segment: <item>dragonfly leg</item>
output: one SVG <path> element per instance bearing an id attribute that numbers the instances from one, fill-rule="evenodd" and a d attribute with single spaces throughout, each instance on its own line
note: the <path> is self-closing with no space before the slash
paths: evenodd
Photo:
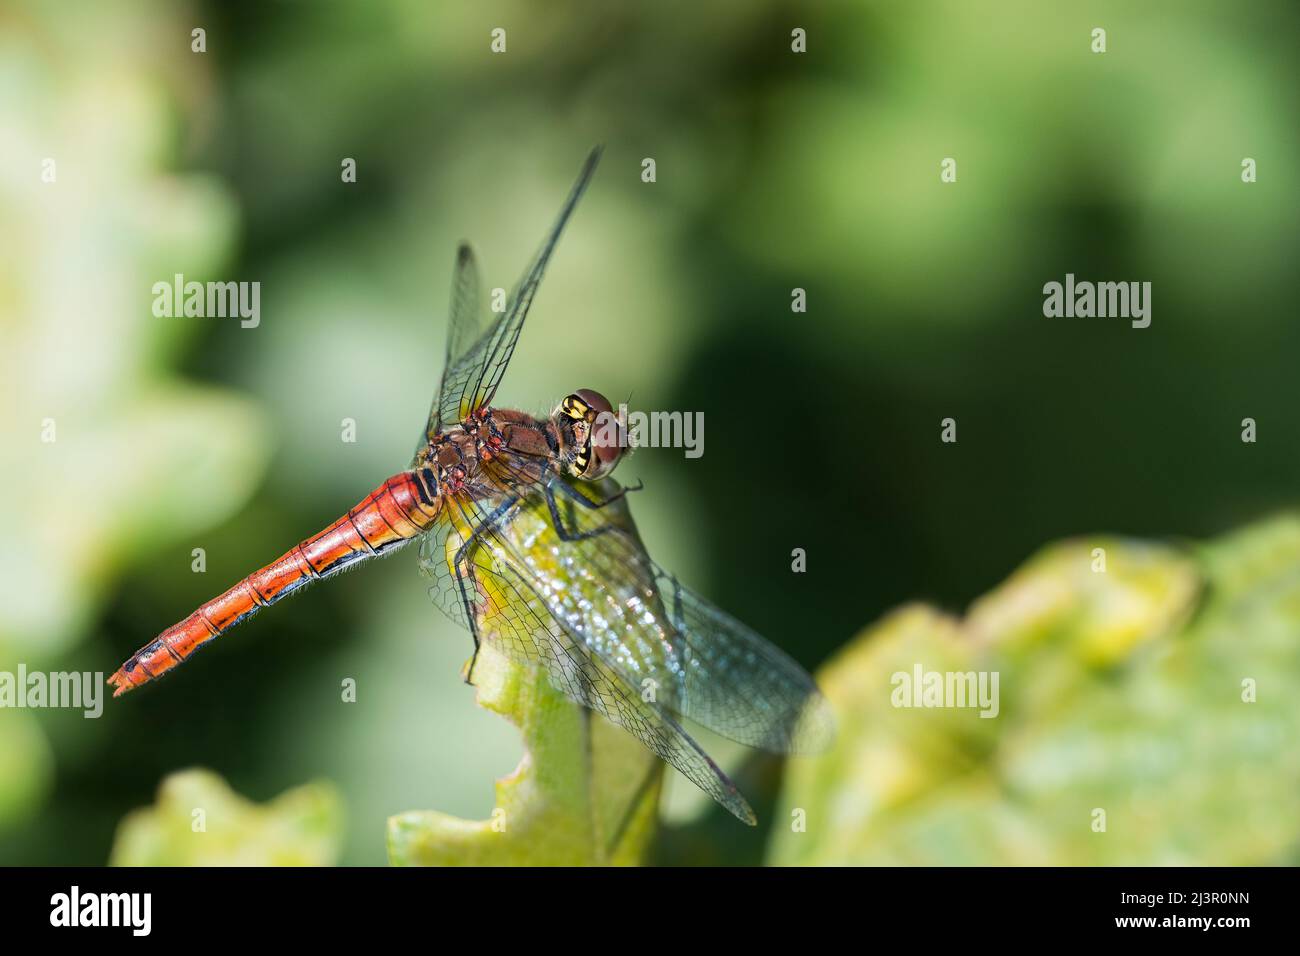
<path id="1" fill-rule="evenodd" d="M 465 679 L 467 685 L 473 685 L 473 673 L 481 644 L 476 614 L 470 601 L 461 571 L 459 561 L 456 565 L 458 584 L 462 604 L 465 610 L 468 623 L 474 645 L 474 649 Z M 475 582 L 475 592 L 478 586 Z M 465 573 L 472 576 L 472 572 Z"/>
<path id="2" fill-rule="evenodd" d="M 642 491 L 644 486 L 642 481 L 638 480 L 637 485 L 624 487 L 614 494 L 600 501 L 591 500 L 564 481 L 557 481 L 552 484 L 557 486 L 577 502 L 588 509 L 597 510 L 605 507 L 621 499 L 630 492 Z"/>
<path id="3" fill-rule="evenodd" d="M 517 503 L 518 497 L 510 496 L 505 499 L 474 528 L 453 557 L 453 565 L 462 604 L 474 644 L 474 649 L 464 683 L 473 685 L 473 674 L 481 644 L 477 618 L 473 604 L 470 599 L 470 591 L 466 584 L 466 578 L 473 585 L 473 592 L 477 594 L 477 580 L 473 572 L 473 562 L 469 560 L 470 551 L 482 536 L 495 529 L 495 521 Z"/>
<path id="4" fill-rule="evenodd" d="M 553 524 L 560 539 L 567 542 L 585 540 L 614 529 L 615 525 L 610 524 L 586 531 L 572 531 L 566 528 L 558 507 L 552 485 L 546 485 L 544 493 Z M 574 495 L 581 498 L 581 494 L 568 488 L 562 481 L 559 486 L 566 488 Z"/>

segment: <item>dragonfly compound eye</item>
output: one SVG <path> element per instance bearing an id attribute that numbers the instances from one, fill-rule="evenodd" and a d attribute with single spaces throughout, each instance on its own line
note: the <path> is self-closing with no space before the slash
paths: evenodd
<path id="1" fill-rule="evenodd" d="M 610 473 L 616 466 L 624 450 L 623 445 L 615 427 L 615 437 L 609 438 L 603 437 L 601 426 L 597 425 L 590 442 L 590 459 L 583 477 L 590 479 L 598 479 Z"/>
<path id="2" fill-rule="evenodd" d="M 584 448 L 582 477 L 589 479 L 598 479 L 612 471 L 619 461 L 625 446 L 624 431 L 608 400 L 602 394 L 590 389 L 580 389 L 570 396 L 587 407 L 585 419 L 589 424 Z"/>

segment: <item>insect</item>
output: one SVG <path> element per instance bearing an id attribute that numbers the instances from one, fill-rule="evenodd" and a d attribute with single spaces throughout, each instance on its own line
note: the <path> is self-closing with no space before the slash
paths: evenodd
<path id="1" fill-rule="evenodd" d="M 599 148 L 592 151 L 549 234 L 500 312 L 486 323 L 481 322 L 479 270 L 472 249 L 462 242 L 456 256 L 444 372 L 411 466 L 389 478 L 334 523 L 210 601 L 136 652 L 109 678 L 117 697 L 172 670 L 216 637 L 298 588 L 418 540 L 421 571 L 434 580 L 429 592 L 437 605 L 471 632 L 475 645 L 466 680 L 485 641 L 518 663 L 541 668 L 558 691 L 622 727 L 747 824 L 755 824 L 754 813 L 731 781 L 680 724 L 682 716 L 746 745 L 781 753 L 819 750 L 831 735 L 830 712 L 812 680 L 796 663 L 753 631 L 698 596 L 649 558 L 626 516 L 626 492 L 609 475 L 625 450 L 618 434 L 608 427 L 612 406 L 601 394 L 585 388 L 571 393 L 545 418 L 491 406 L 550 258 L 599 161 Z"/>

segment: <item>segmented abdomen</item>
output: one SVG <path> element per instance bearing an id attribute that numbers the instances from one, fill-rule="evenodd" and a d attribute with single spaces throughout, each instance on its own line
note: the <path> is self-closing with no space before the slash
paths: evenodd
<path id="1" fill-rule="evenodd" d="M 155 678 L 184 661 L 200 647 L 257 612 L 309 582 L 327 576 L 357 562 L 396 549 L 429 528 L 437 516 L 442 502 L 431 473 L 426 469 L 418 473 L 407 471 L 391 477 L 337 521 L 207 603 L 136 652 L 109 679 L 117 696 Z"/>

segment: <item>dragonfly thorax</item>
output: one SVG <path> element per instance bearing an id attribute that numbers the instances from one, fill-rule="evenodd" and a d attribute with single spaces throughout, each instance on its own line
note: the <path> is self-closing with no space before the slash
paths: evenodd
<path id="1" fill-rule="evenodd" d="M 437 434 L 431 439 L 425 457 L 424 470 L 434 479 L 434 494 L 460 492 L 471 478 L 477 467 L 478 459 L 476 438 L 461 426 L 457 426 L 444 433 Z"/>
<path id="2" fill-rule="evenodd" d="M 434 494 L 452 494 L 467 493 L 478 498 L 478 492 L 491 492 L 503 483 L 538 481 L 549 468 L 555 466 L 559 443 L 549 424 L 519 411 L 484 408 L 470 415 L 464 422 L 431 436 L 417 468 L 428 476 L 424 479 Z"/>

